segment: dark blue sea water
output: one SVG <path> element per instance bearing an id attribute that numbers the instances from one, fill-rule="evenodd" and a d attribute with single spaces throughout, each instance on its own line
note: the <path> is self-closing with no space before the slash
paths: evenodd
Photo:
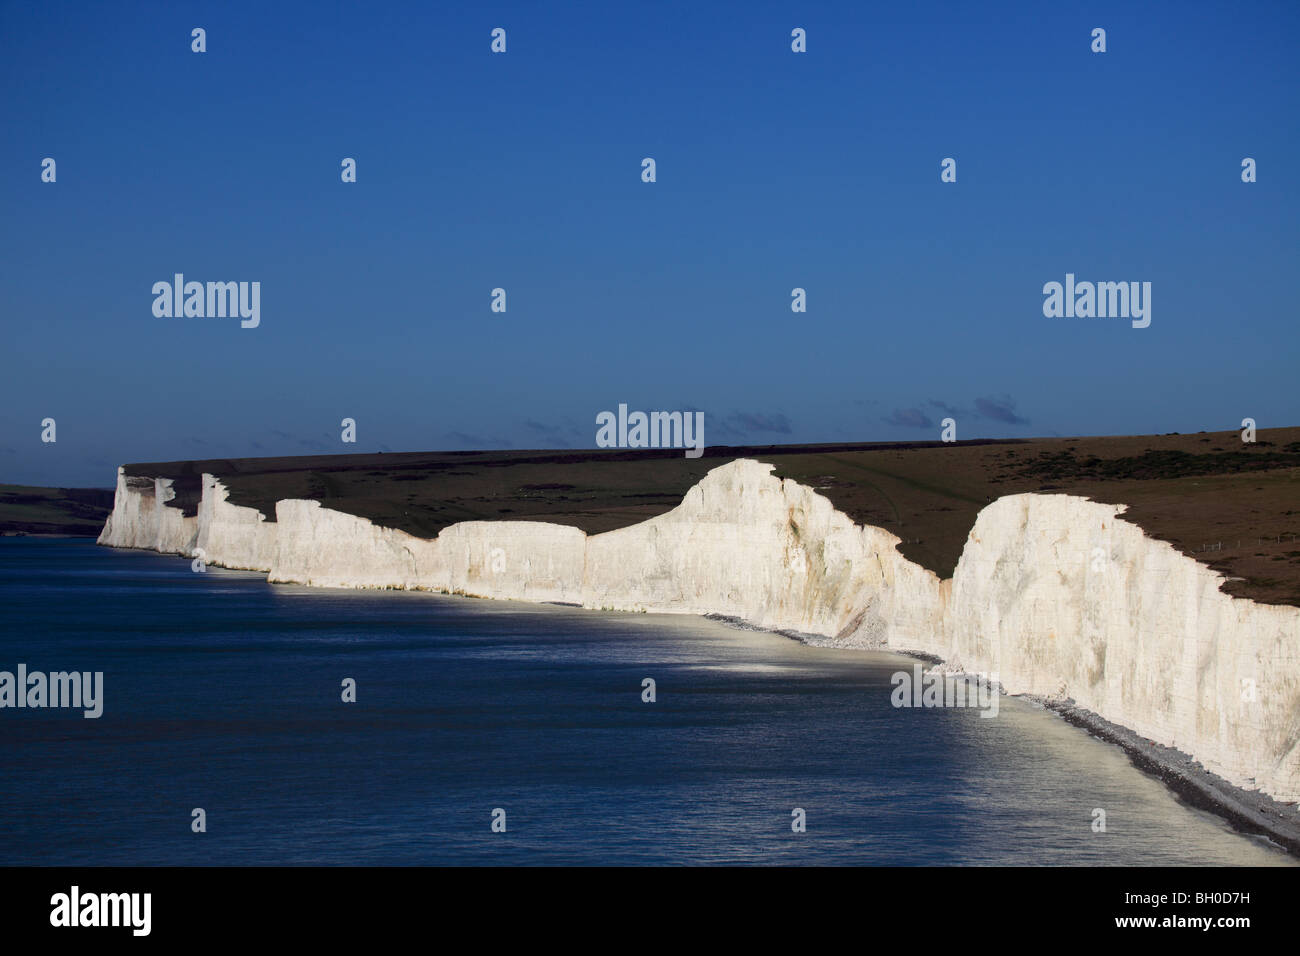
<path id="1" fill-rule="evenodd" d="M 0 864 L 1068 864 L 1286 864 L 1291 858 L 1184 804 L 1117 750 L 1031 704 L 1005 697 L 994 720 L 960 709 L 897 710 L 889 704 L 890 674 L 913 663 L 894 655 L 809 648 L 785 638 L 694 618 L 608 613 L 400 592 L 360 592 L 267 585 L 264 576 L 213 569 L 195 574 L 184 559 L 98 548 L 88 542 L 0 538 L 0 670 L 103 670 L 105 713 L 96 721 L 68 711 L 0 709 Z M 356 679 L 358 702 L 341 702 L 341 680 Z M 207 833 L 191 832 L 191 810 L 206 810 Z M 791 810 L 806 810 L 807 833 L 791 832 Z M 506 833 L 491 832 L 492 809 L 506 810 Z M 1107 832 L 1092 832 L 1093 808 L 1107 810 Z M 644 677 L 657 681 L 657 702 L 640 699 Z"/>

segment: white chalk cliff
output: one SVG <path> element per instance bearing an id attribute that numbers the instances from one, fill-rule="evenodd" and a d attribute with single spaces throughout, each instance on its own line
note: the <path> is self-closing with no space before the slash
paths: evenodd
<path id="1" fill-rule="evenodd" d="M 114 509 L 99 540 L 100 544 L 202 557 L 208 564 L 267 572 L 270 581 L 328 587 L 415 589 L 622 610 L 727 615 L 766 629 L 794 631 L 822 643 L 928 653 L 968 671 L 994 674 L 1007 692 L 1071 698 L 1079 705 L 1150 740 L 1185 751 L 1228 782 L 1289 802 L 1300 800 L 1300 607 L 1262 605 L 1221 592 L 1222 576 L 1121 518 L 1124 508 L 1069 495 L 1025 494 L 1002 497 L 979 512 L 952 579 L 944 580 L 899 554 L 897 537 L 879 528 L 858 525 L 806 485 L 772 476 L 773 465 L 740 459 L 712 470 L 669 512 L 630 527 L 590 536 L 572 527 L 529 521 L 473 521 L 450 526 L 426 540 L 303 500 L 281 500 L 273 523 L 255 510 L 230 504 L 220 480 L 205 474 L 196 518 L 165 505 L 173 496 L 170 479 L 127 478 L 120 468 Z"/>

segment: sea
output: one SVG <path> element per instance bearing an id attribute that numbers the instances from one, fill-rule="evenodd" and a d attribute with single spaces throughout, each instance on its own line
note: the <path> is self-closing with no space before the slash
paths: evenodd
<path id="1" fill-rule="evenodd" d="M 47 865 L 1292 865 L 1297 861 L 1274 846 L 1184 802 L 1120 751 L 1029 701 L 1004 696 L 992 719 L 975 708 L 893 707 L 894 674 L 912 671 L 912 659 L 888 653 L 810 647 L 789 638 L 691 616 L 619 613 L 412 592 L 324 589 L 268 584 L 262 574 L 195 568 L 188 559 L 98 547 L 85 539 L 0 538 L 0 672 L 102 672 L 101 717 L 71 708 L 0 708 L 0 864 Z"/>

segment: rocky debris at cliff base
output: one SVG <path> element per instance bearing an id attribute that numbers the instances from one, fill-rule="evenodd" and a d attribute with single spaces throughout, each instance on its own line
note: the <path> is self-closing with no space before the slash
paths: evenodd
<path id="1" fill-rule="evenodd" d="M 1100 740 L 1117 745 L 1126 752 L 1135 766 L 1159 779 L 1187 804 L 1225 818 L 1239 832 L 1266 838 L 1295 855 L 1300 855 L 1300 804 L 1277 801 L 1261 791 L 1244 789 L 1207 770 L 1189 754 L 1154 742 L 1077 705 L 1073 700 L 1022 694 L 1020 698 L 1039 704 Z"/>

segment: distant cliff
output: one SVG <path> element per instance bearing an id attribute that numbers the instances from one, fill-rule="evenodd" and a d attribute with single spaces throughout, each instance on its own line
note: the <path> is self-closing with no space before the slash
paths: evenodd
<path id="1" fill-rule="evenodd" d="M 434 539 L 421 538 L 303 500 L 280 500 L 271 522 L 254 509 L 231 505 L 220 480 L 205 474 L 196 515 L 171 506 L 172 479 L 119 476 L 114 507 L 99 543 L 200 557 L 214 565 L 267 572 L 270 581 L 332 587 L 421 589 L 496 598 L 577 603 L 590 608 L 726 615 L 762 628 L 796 632 L 822 644 L 926 653 L 967 671 L 995 673 L 1007 692 L 1074 700 L 1078 705 L 1158 743 L 1187 752 L 1230 783 L 1289 802 L 1300 800 L 1300 607 L 1258 604 L 1222 593 L 1222 576 L 1121 518 L 1125 508 L 1064 494 L 1018 494 L 1000 498 L 980 511 L 951 579 L 943 579 L 899 554 L 899 538 L 883 529 L 856 524 L 811 487 L 772 476 L 773 465 L 741 459 L 711 470 L 672 511 L 634 525 L 590 536 L 574 527 L 532 521 L 470 521 L 445 527 Z"/>

